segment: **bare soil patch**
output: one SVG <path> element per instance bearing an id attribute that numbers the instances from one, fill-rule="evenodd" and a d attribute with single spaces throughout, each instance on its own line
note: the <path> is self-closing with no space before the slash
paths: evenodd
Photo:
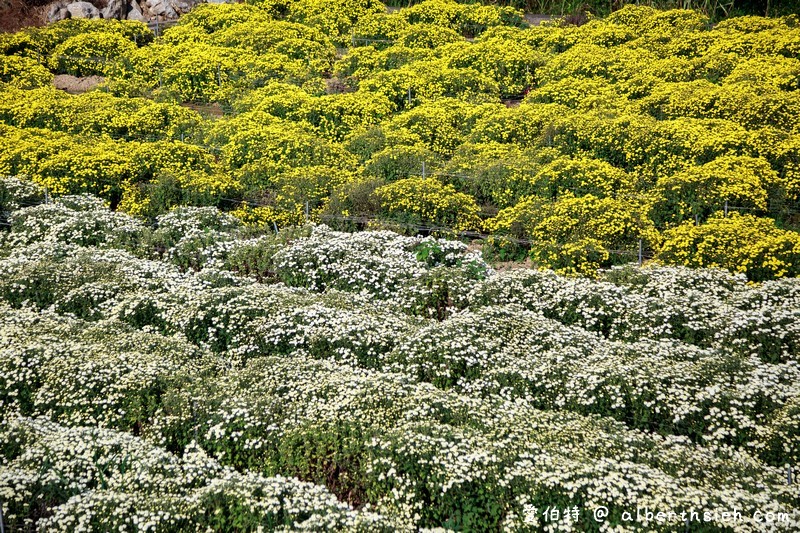
<path id="1" fill-rule="evenodd" d="M 79 94 L 87 92 L 93 89 L 105 81 L 104 77 L 98 76 L 78 77 L 70 75 L 55 75 L 53 84 L 56 88 L 67 92 L 71 94 Z"/>
<path id="2" fill-rule="evenodd" d="M 48 6 L 51 0 L 0 0 L 0 32 L 15 32 L 26 26 L 41 26 L 45 24 Z"/>
<path id="3" fill-rule="evenodd" d="M 224 111 L 222 107 L 218 103 L 206 104 L 186 103 L 182 103 L 183 106 L 194 110 L 203 115 L 219 118 L 224 116 Z"/>
<path id="4" fill-rule="evenodd" d="M 552 16 L 544 14 L 525 13 L 524 18 L 529 24 L 536 26 L 540 25 L 543 22 L 552 20 Z"/>

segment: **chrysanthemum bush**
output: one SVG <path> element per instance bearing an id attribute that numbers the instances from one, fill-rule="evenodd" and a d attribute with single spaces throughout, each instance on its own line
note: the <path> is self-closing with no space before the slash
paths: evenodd
<path id="1" fill-rule="evenodd" d="M 56 531 L 128 530 L 147 531 L 217 530 L 235 527 L 266 530 L 340 530 L 373 531 L 388 530 L 390 522 L 373 513 L 354 511 L 338 501 L 325 487 L 280 476 L 268 477 L 253 473 L 241 473 L 214 460 L 193 442 L 177 456 L 128 434 L 112 430 L 63 426 L 41 419 L 20 417 L 4 419 L 0 425 L 5 461 L 0 467 L 0 492 L 4 497 L 4 518 L 11 527 L 22 529 L 35 527 Z M 42 505 L 49 509 L 49 515 L 35 523 L 30 517 L 37 514 Z"/>
<path id="2" fill-rule="evenodd" d="M 489 255 L 504 259 L 528 259 L 562 273 L 596 275 L 596 270 L 636 258 L 640 237 L 647 254 L 669 264 L 718 266 L 745 273 L 752 282 L 793 275 L 792 244 L 797 235 L 800 192 L 800 46 L 800 28 L 795 17 L 735 17 L 712 25 L 707 13 L 627 5 L 603 19 L 594 17 L 578 27 L 560 21 L 530 27 L 515 7 L 428 0 L 393 11 L 374 0 L 254 0 L 241 5 L 200 5 L 157 39 L 144 24 L 130 21 L 69 20 L 0 37 L 0 122 L 0 173 L 23 175 L 59 194 L 96 193 L 123 211 L 154 219 L 176 205 L 215 206 L 233 211 L 250 225 L 283 227 L 303 223 L 308 202 L 308 218 L 364 216 L 417 225 L 510 234 L 508 224 L 545 200 L 557 202 L 549 217 L 510 232 L 537 245 L 495 239 Z M 726 207 L 758 219 L 752 232 L 743 224 L 710 223 L 703 228 L 702 243 L 688 246 L 676 225 L 704 222 Z M 104 83 L 88 94 L 68 95 L 49 86 L 54 72 L 104 75 Z M 726 242 L 731 240 L 760 241 L 734 257 L 716 239 Z M 773 239 L 772 223 L 787 234 Z M 632 217 L 603 216 L 623 210 Z"/>
<path id="3" fill-rule="evenodd" d="M 0 293 L 0 496 L 5 526 L 12 530 L 363 530 L 591 530 L 634 527 L 621 516 L 644 506 L 661 512 L 740 510 L 734 530 L 761 532 L 753 511 L 788 513 L 774 530 L 798 530 L 799 484 L 787 484 L 787 467 L 800 468 L 800 289 L 796 214 L 800 195 L 799 85 L 800 35 L 796 18 L 734 18 L 712 27 L 702 13 L 631 6 L 578 27 L 556 23 L 527 28 L 516 9 L 431 0 L 389 14 L 373 0 L 253 1 L 246 5 L 202 5 L 156 40 L 142 23 L 73 20 L 0 37 Z M 494 233 L 487 257 L 528 257 L 547 270 L 495 270 L 465 242 L 382 231 L 335 232 L 365 220 L 378 227 L 432 226 Z M 54 72 L 106 75 L 102 91 L 72 96 L 47 87 Z M 580 517 L 556 524 L 526 515 L 526 506 L 582 509 Z M 595 522 L 589 511 L 599 504 L 610 508 L 606 525 Z M 687 528 L 682 522 L 641 525 L 660 532 Z M 641 239 L 648 265 L 631 267 Z M 705 531 L 727 530 L 728 524 L 704 523 Z"/>
<path id="4" fill-rule="evenodd" d="M 6 124 L 22 128 L 40 128 L 71 133 L 103 133 L 127 139 L 153 140 L 180 138 L 182 133 L 188 135 L 201 121 L 201 116 L 194 111 L 174 104 L 159 103 L 144 99 L 122 98 L 103 92 L 96 91 L 73 97 L 52 87 L 44 87 L 38 90 L 19 91 L 15 93 L 8 91 L 9 99 L 2 104 L 0 116 Z"/>
<path id="5" fill-rule="evenodd" d="M 2 229 L 0 266 L 0 495 L 7 527 L 47 530 L 222 530 L 236 528 L 274 530 L 412 530 L 438 527 L 483 530 L 547 527 L 526 522 L 526 505 L 582 508 L 585 512 L 565 527 L 582 531 L 600 527 L 586 510 L 601 504 L 609 507 L 608 525 L 625 525 L 621 513 L 645 506 L 664 512 L 737 508 L 743 515 L 738 531 L 763 531 L 752 512 L 787 512 L 777 530 L 797 530 L 798 484 L 786 484 L 786 465 L 798 465 L 800 286 L 794 277 L 755 284 L 729 271 L 658 266 L 613 268 L 597 279 L 565 278 L 547 270 L 494 271 L 461 242 L 399 235 L 386 231 L 350 234 L 315 225 L 261 235 L 214 208 L 177 208 L 148 224 L 111 210 L 92 196 L 61 197 L 56 203 L 26 206 L 44 200 L 37 188 L 6 178 L 2 198 L 12 224 Z M 686 524 L 661 523 L 654 528 L 668 532 Z"/>
<path id="6" fill-rule="evenodd" d="M 5 86 L 5 90 L 9 90 L 12 86 L 27 89 L 32 89 L 49 85 L 53 79 L 53 75 L 42 65 L 36 61 L 27 57 L 11 56 L 2 56 L 0 59 L 0 82 Z"/>
<path id="7" fill-rule="evenodd" d="M 607 502 L 602 495 L 615 471 L 621 477 L 618 491 L 630 493 L 620 507 L 665 499 L 673 506 L 698 505 L 691 500 L 755 502 L 763 496 L 748 485 L 771 472 L 776 489 L 783 485 L 782 470 L 765 466 L 744 452 L 730 448 L 696 445 L 674 436 L 664 438 L 633 431 L 607 420 L 538 410 L 518 398 L 515 402 L 449 394 L 401 373 L 381 374 L 330 362 L 313 362 L 298 352 L 289 357 L 255 360 L 243 370 L 201 387 L 213 390 L 213 400 L 191 408 L 201 389 L 180 390 L 155 423 L 160 435 L 169 435 L 165 445 L 185 434 L 197 433 L 199 442 L 218 457 L 244 468 L 287 472 L 325 482 L 350 502 L 372 502 L 375 510 L 393 516 L 408 527 L 463 523 L 497 526 L 504 520 L 521 525 L 522 502 L 538 501 Z M 725 475 L 720 468 L 729 473 L 735 467 L 741 483 L 734 494 L 714 494 L 714 480 Z M 621 473 L 634 466 L 647 472 L 647 477 Z M 736 456 L 751 466 L 734 463 Z M 293 383 L 297 389 L 286 389 L 285 383 Z M 204 421 L 196 426 L 193 417 Z M 457 509 L 468 510 L 458 517 Z M 525 462 L 531 452 L 532 463 Z"/>

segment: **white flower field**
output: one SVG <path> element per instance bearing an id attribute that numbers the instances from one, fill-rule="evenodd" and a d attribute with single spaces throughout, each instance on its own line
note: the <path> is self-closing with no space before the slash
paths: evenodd
<path id="1" fill-rule="evenodd" d="M 0 179 L 0 210 L 8 213 L 0 232 L 0 493 L 5 531 L 415 531 L 441 528 L 465 531 L 798 531 L 800 524 L 800 362 L 800 282 L 795 277 L 754 284 L 726 271 L 645 265 L 614 268 L 594 280 L 529 269 L 495 270 L 461 242 L 376 231 L 341 233 L 320 225 L 260 234 L 214 208 L 182 207 L 159 217 L 153 227 L 109 208 L 92 196 L 65 196 L 52 203 L 32 182 Z"/>

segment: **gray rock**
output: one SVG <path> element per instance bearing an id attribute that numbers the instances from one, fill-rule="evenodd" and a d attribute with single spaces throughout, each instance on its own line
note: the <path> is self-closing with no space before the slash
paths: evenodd
<path id="1" fill-rule="evenodd" d="M 60 10 L 61 9 L 59 5 L 55 4 L 53 5 L 52 5 L 48 11 L 47 18 L 47 22 L 51 23 L 61 19 L 58 18 L 58 14 Z"/>
<path id="2" fill-rule="evenodd" d="M 48 12 L 46 19 L 48 24 L 56 22 L 60 20 L 64 20 L 61 17 L 58 9 L 56 9 Z"/>
<path id="3" fill-rule="evenodd" d="M 54 2 L 54 3 L 50 5 L 47 16 L 48 23 L 51 23 L 68 18 L 70 17 L 69 13 L 66 8 L 69 2 L 64 1 Z"/>
<path id="4" fill-rule="evenodd" d="M 168 0 L 146 0 L 145 4 L 152 15 L 159 16 L 166 18 L 176 18 L 178 14 L 173 7 L 171 2 Z"/>
<path id="5" fill-rule="evenodd" d="M 148 19 L 144 15 L 137 1 L 135 0 L 131 0 L 129 8 L 126 19 L 131 20 L 135 20 L 143 22 L 148 22 Z"/>
<path id="6" fill-rule="evenodd" d="M 66 9 L 69 13 L 71 18 L 101 18 L 101 12 L 94 6 L 88 2 L 80 1 L 69 4 Z"/>
<path id="7" fill-rule="evenodd" d="M 126 15 L 127 11 L 126 0 L 108 0 L 107 5 L 102 11 L 103 19 L 118 19 L 122 18 Z"/>

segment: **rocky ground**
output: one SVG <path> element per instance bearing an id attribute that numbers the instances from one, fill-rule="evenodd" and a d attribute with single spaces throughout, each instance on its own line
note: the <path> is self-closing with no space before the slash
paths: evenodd
<path id="1" fill-rule="evenodd" d="M 0 31 L 5 32 L 13 32 L 24 26 L 35 25 L 41 25 L 45 23 L 48 0 L 0 0 Z"/>
<path id="2" fill-rule="evenodd" d="M 108 18 L 138 20 L 149 23 L 172 20 L 187 12 L 196 4 L 204 2 L 218 3 L 233 2 L 237 0 L 26 0 L 0 0 L 0 32 L 14 32 L 25 26 L 38 26 L 70 18 Z M 525 18 L 529 23 L 535 25 L 551 18 L 549 15 L 533 14 L 528 13 Z M 388 8 L 390 12 L 400 8 Z"/>
<path id="3" fill-rule="evenodd" d="M 151 22 L 176 19 L 202 0 L 93 0 L 87 1 L 65 0 L 0 0 L 0 31 L 16 31 L 24 26 L 41 25 L 69 18 L 108 18 L 137 20 Z M 210 0 L 221 3 L 226 0 Z"/>

